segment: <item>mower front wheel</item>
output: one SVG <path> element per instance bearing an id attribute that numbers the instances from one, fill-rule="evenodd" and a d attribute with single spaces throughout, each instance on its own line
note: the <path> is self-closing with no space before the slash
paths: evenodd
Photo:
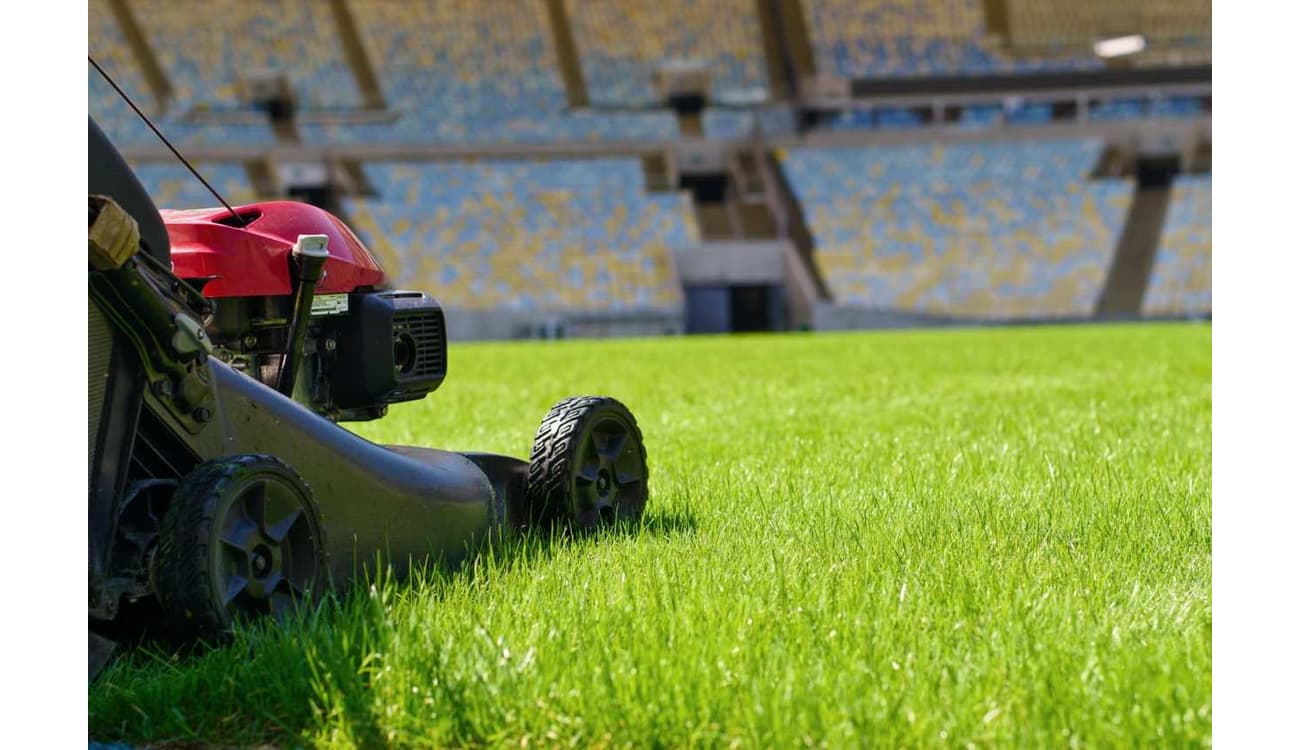
<path id="1" fill-rule="evenodd" d="M 281 617 L 295 602 L 319 594 L 326 584 L 327 562 L 319 514 L 309 488 L 291 467 L 270 455 L 248 454 L 213 459 L 199 466 L 179 484 L 163 522 L 153 566 L 154 585 L 160 603 L 174 625 L 186 635 L 216 636 L 227 630 L 237 618 L 269 614 Z"/>
<path id="2" fill-rule="evenodd" d="M 642 435 L 633 415 L 621 402 L 609 397 L 584 396 L 568 398 L 557 403 L 545 417 L 536 435 L 530 460 L 526 496 L 533 523 L 543 526 L 566 524 L 575 531 L 586 532 L 620 521 L 635 521 L 642 516 L 648 497 L 648 471 Z"/>

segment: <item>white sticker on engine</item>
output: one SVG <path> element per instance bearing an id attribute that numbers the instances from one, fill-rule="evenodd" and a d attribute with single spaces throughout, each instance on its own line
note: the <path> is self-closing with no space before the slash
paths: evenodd
<path id="1" fill-rule="evenodd" d="M 328 294 L 326 295 L 318 295 L 314 297 L 312 305 L 312 315 L 319 316 L 347 313 L 348 309 L 348 294 Z"/>

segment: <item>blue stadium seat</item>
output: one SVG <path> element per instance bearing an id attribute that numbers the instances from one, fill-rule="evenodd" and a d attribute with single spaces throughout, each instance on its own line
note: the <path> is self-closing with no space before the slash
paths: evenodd
<path id="1" fill-rule="evenodd" d="M 181 164 L 150 164 L 134 165 L 134 170 L 159 209 L 207 208 L 219 206 L 220 202 Z M 194 165 L 201 175 L 233 206 L 254 202 L 256 198 L 246 171 L 242 164 L 226 162 L 199 162 Z"/>
<path id="2" fill-rule="evenodd" d="M 1173 182 L 1170 202 L 1143 304 L 1143 314 L 1165 316 L 1207 315 L 1212 311 L 1211 207 L 1212 187 L 1211 175 L 1179 175 Z"/>
<path id="3" fill-rule="evenodd" d="M 236 92 L 239 78 L 253 74 L 282 74 L 288 77 L 302 109 L 346 109 L 361 106 L 360 93 L 345 56 L 329 3 L 294 0 L 205 0 L 201 2 L 177 2 L 173 0 L 133 0 L 130 5 L 173 88 L 178 109 L 198 108 L 220 110 L 242 108 Z"/>
<path id="4" fill-rule="evenodd" d="M 894 0 L 804 0 L 803 5 L 818 71 L 854 78 L 907 78 L 937 76 L 974 76 L 995 73 L 1019 73 L 1099 69 L 1102 63 L 1092 55 L 1066 55 L 1037 58 L 1014 57 L 1002 51 L 985 29 L 982 0 L 927 0 L 909 4 Z"/>
<path id="5" fill-rule="evenodd" d="M 274 143 L 274 135 L 268 123 L 205 125 L 182 120 L 182 107 L 164 105 L 154 99 L 136 60 L 106 0 L 89 0 L 89 52 L 114 80 L 155 123 L 168 139 L 180 146 L 206 145 L 223 146 L 262 146 Z M 89 113 L 118 147 L 158 145 L 158 139 L 96 70 L 88 68 Z"/>
<path id="6" fill-rule="evenodd" d="M 672 140 L 679 135 L 676 119 L 668 110 L 641 112 L 568 111 L 564 87 L 556 67 L 545 7 L 542 0 L 483 0 L 469 4 L 452 0 L 357 0 L 353 5 L 361 34 L 374 60 L 384 61 L 379 73 L 384 94 L 397 119 L 386 124 L 310 124 L 298 128 L 306 143 L 543 143 L 561 141 L 619 140 Z"/>
<path id="7" fill-rule="evenodd" d="M 404 164 L 367 163 L 366 177 L 379 191 L 379 197 L 347 200 L 344 208 L 354 227 L 400 284 L 429 289 L 447 306 L 465 309 L 604 311 L 680 311 L 683 301 L 671 249 L 699 241 L 688 199 L 684 194 L 650 194 L 645 187 L 640 162 L 635 159 L 512 161 Z"/>
<path id="8" fill-rule="evenodd" d="M 1001 122 L 1004 116 L 1003 107 L 997 104 L 971 105 L 963 107 L 959 119 L 959 125 L 962 129 L 979 130 L 995 126 Z"/>
<path id="9" fill-rule="evenodd" d="M 1032 125 L 1045 124 L 1052 121 L 1052 109 L 1050 104 L 1042 103 L 1024 103 L 1006 110 L 1005 118 L 1008 123 L 1015 124 L 1028 124 Z"/>
<path id="10" fill-rule="evenodd" d="M 1139 98 L 1124 98 L 1092 103 L 1089 109 L 1089 118 L 1099 120 L 1134 120 L 1143 118 L 1146 114 L 1146 101 Z"/>
<path id="11" fill-rule="evenodd" d="M 603 0 L 599 2 L 565 1 L 590 99 L 597 104 L 648 105 L 657 101 L 652 85 L 652 73 L 665 62 L 696 61 L 705 65 L 711 75 L 713 100 L 756 102 L 769 98 L 761 30 L 753 0 L 655 0 Z"/>
<path id="12" fill-rule="evenodd" d="M 1131 180 L 1087 180 L 1103 148 L 1098 140 L 1045 140 L 1020 142 L 847 148 L 796 148 L 783 154 L 783 167 L 802 206 L 815 243 L 814 259 L 837 302 L 879 309 L 981 319 L 1004 319 L 1084 316 L 1092 313 L 1135 189 Z"/>
<path id="13" fill-rule="evenodd" d="M 1206 114 L 1205 108 L 1200 99 L 1193 97 L 1172 97 L 1167 99 L 1158 99 L 1151 103 L 1150 112 L 1152 116 L 1165 117 L 1196 117 Z"/>

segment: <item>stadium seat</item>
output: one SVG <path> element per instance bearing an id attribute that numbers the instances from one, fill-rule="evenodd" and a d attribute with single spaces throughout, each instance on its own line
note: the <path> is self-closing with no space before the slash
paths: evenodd
<path id="1" fill-rule="evenodd" d="M 1131 180 L 1087 180 L 1102 150 L 1100 141 L 1090 139 L 853 148 L 796 148 L 783 155 L 783 167 L 804 210 L 815 244 L 814 259 L 837 302 L 879 309 L 978 319 L 1006 319 L 1089 316 L 1100 293 L 1135 188 Z"/>
<path id="2" fill-rule="evenodd" d="M 1212 309 L 1211 196 L 1211 175 L 1179 175 L 1172 184 L 1170 202 L 1142 308 L 1144 314 L 1162 316 L 1207 315 Z"/>
<path id="3" fill-rule="evenodd" d="M 159 209 L 207 208 L 221 204 L 182 164 L 144 164 L 134 166 L 134 170 Z M 194 165 L 201 175 L 233 206 L 254 202 L 256 197 L 243 164 L 224 162 L 199 162 Z"/>
<path id="4" fill-rule="evenodd" d="M 1194 97 L 1173 97 L 1166 99 L 1159 99 L 1151 102 L 1150 115 L 1160 117 L 1195 117 L 1207 114 L 1204 106 L 1200 100 Z"/>
<path id="5" fill-rule="evenodd" d="M 657 101 L 652 85 L 652 73 L 664 62 L 691 61 L 705 64 L 711 76 L 714 101 L 763 101 L 769 97 L 761 31 L 753 0 L 655 0 L 604 0 L 597 2 L 566 0 L 566 6 L 591 101 L 598 104 L 649 105 Z"/>
<path id="6" fill-rule="evenodd" d="M 718 138 L 742 138 L 760 134 L 767 136 L 793 134 L 796 130 L 795 113 L 791 108 L 774 106 L 749 109 L 732 109 L 706 108 L 702 115 L 704 133 L 707 137 Z"/>
<path id="7" fill-rule="evenodd" d="M 275 138 L 268 124 L 256 122 L 239 124 L 205 125 L 182 120 L 183 106 L 167 106 L 156 100 L 146 84 L 143 74 L 106 0 L 88 0 L 90 54 L 145 113 L 149 115 L 162 132 L 177 145 L 261 146 L 273 144 Z M 157 138 L 96 70 L 88 67 L 89 113 L 118 147 L 159 144 Z"/>
<path id="8" fill-rule="evenodd" d="M 391 124 L 306 124 L 298 129 L 306 143 L 535 143 L 601 140 L 669 140 L 679 136 L 676 120 L 669 111 L 623 112 L 568 111 L 563 83 L 557 69 L 543 0 L 480 0 L 471 4 L 449 0 L 358 0 L 352 4 L 363 40 L 373 60 L 384 61 L 379 71 L 384 96 L 397 118 Z"/>
<path id="9" fill-rule="evenodd" d="M 1012 56 L 1003 51 L 985 29 L 982 0 L 927 0 L 907 4 L 894 0 L 802 0 L 818 71 L 850 78 L 906 78 L 936 76 L 972 76 L 989 74 L 1099 69 L 1102 63 L 1090 54 L 1044 58 Z"/>
<path id="10" fill-rule="evenodd" d="M 1211 48 L 1211 0 L 1145 0 L 1138 4 L 1127 0 L 1091 0 L 1083 4 L 1073 0 L 1036 0 L 1031 3 L 1017 3 L 1007 17 L 1007 34 L 1019 46 L 1061 54 L 1061 50 L 1087 50 L 1098 37 L 1123 33 L 1141 34 L 1147 46 L 1143 51 L 1126 57 L 1126 64 L 1138 67 L 1209 64 Z"/>
<path id="11" fill-rule="evenodd" d="M 175 0 L 131 0 L 131 5 L 147 39 L 170 81 L 178 108 L 239 109 L 238 82 L 243 75 L 273 73 L 287 75 L 303 110 L 355 108 L 362 104 L 356 82 L 344 56 L 337 28 L 328 3 L 296 0 L 204 0 L 200 2 L 179 2 Z"/>
<path id="12" fill-rule="evenodd" d="M 653 194 L 646 191 L 640 163 L 635 158 L 555 161 L 505 161 L 412 164 L 372 163 L 365 166 L 367 178 L 379 191 L 379 197 L 347 200 L 344 207 L 351 223 L 400 284 L 431 290 L 446 306 L 465 309 L 600 311 L 680 311 L 683 301 L 671 249 L 699 241 L 688 198 L 681 193 Z"/>
<path id="13" fill-rule="evenodd" d="M 962 108 L 959 120 L 959 127 L 968 130 L 979 130 L 995 126 L 1004 120 L 1004 108 L 999 104 L 971 105 Z"/>
<path id="14" fill-rule="evenodd" d="M 1088 115 L 1090 119 L 1101 120 L 1134 120 L 1143 118 L 1146 114 L 1147 102 L 1142 99 L 1124 98 L 1095 102 L 1090 106 Z"/>
<path id="15" fill-rule="evenodd" d="M 1042 103 L 1023 103 L 1007 109 L 1005 116 L 1007 122 L 1013 124 L 1023 124 L 1036 125 L 1049 123 L 1052 119 L 1052 109 L 1050 104 Z"/>

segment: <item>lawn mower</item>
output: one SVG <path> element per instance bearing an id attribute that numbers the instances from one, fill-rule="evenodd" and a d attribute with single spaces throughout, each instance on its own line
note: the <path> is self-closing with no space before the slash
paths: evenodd
<path id="1" fill-rule="evenodd" d="M 391 404 L 423 399 L 442 384 L 448 367 L 445 313 L 429 293 L 392 289 L 373 255 L 339 218 L 308 204 L 275 201 L 241 206 L 161 212 L 92 118 L 89 124 L 88 376 L 90 669 L 92 678 L 117 644 L 142 628 L 157 625 L 186 638 L 217 638 L 241 618 L 278 614 L 384 564 L 398 577 L 427 562 L 456 565 L 480 543 L 522 529 L 587 531 L 641 517 L 648 497 L 645 450 L 632 412 L 611 397 L 561 399 L 542 420 L 529 461 L 493 454 L 374 444 L 342 428 L 338 422 L 381 418 Z"/>

